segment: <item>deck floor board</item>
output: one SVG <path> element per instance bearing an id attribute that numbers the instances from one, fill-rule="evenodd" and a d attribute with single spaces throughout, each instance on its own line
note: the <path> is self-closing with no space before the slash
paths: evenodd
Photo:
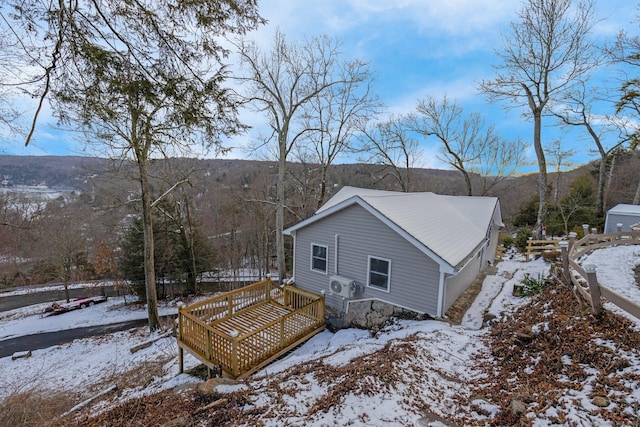
<path id="1" fill-rule="evenodd" d="M 240 314 L 222 321 L 213 325 L 215 329 L 218 329 L 228 334 L 232 331 L 236 331 L 241 335 L 247 334 L 263 327 L 271 322 L 279 319 L 291 312 L 279 305 L 269 304 L 263 304 L 252 308 Z"/>

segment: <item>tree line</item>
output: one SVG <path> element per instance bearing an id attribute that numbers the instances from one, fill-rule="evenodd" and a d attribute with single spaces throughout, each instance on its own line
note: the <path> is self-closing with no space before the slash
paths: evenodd
<path id="1" fill-rule="evenodd" d="M 467 195 L 491 194 L 497 185 L 516 174 L 523 163 L 527 137 L 514 142 L 502 138 L 480 113 L 463 111 L 456 100 L 425 95 L 410 114 L 391 116 L 376 95 L 373 74 L 368 63 L 345 56 L 340 40 L 322 34 L 298 42 L 277 31 L 269 47 L 261 48 L 245 35 L 265 23 L 254 0 L 201 0 L 189 2 L 159 1 L 151 7 L 143 3 L 117 0 L 107 3 L 79 0 L 44 3 L 36 0 L 9 0 L 1 7 L 0 48 L 3 60 L 0 87 L 0 119 L 6 132 L 24 133 L 25 144 L 29 144 L 46 101 L 62 126 L 77 131 L 79 143 L 98 145 L 107 158 L 132 160 L 137 167 L 131 177 L 139 186 L 126 202 L 134 207 L 142 238 L 142 262 L 150 329 L 158 329 L 156 278 L 160 236 L 153 224 L 189 215 L 189 198 L 190 172 L 188 163 L 161 178 L 149 172 L 156 159 L 193 156 L 204 151 L 225 151 L 225 141 L 249 130 L 238 119 L 239 108 L 251 108 L 263 116 L 269 132 L 256 138 L 255 151 L 275 162 L 276 186 L 242 200 L 262 214 L 256 216 L 255 233 L 270 233 L 261 240 L 275 239 L 276 265 L 280 279 L 287 274 L 284 225 L 309 215 L 326 200 L 329 168 L 347 155 L 378 166 L 378 178 L 394 180 L 402 191 L 416 191 L 415 171 L 420 165 L 422 140 L 437 142 L 441 159 L 461 174 Z M 496 54 L 496 77 L 480 82 L 477 89 L 505 107 L 518 109 L 532 124 L 532 141 L 538 165 L 538 190 L 535 234 L 541 234 L 549 215 L 548 155 L 559 172 L 570 154 L 556 141 L 546 141 L 542 134 L 543 122 L 551 121 L 557 126 L 579 127 L 590 137 L 600 156 L 596 198 L 599 217 L 604 213 L 608 174 L 620 153 L 637 147 L 637 81 L 632 74 L 638 65 L 639 39 L 621 32 L 617 39 L 598 46 L 592 34 L 597 21 L 593 1 L 549 0 L 525 0 Z M 16 90 L 38 100 L 29 125 L 24 130 L 15 125 L 21 112 Z M 597 87 L 595 76 L 604 70 L 630 73 L 613 87 Z M 192 253 L 197 236 L 196 227 L 174 235 Z M 238 55 L 240 69 L 231 73 L 226 64 L 230 55 Z M 187 277 L 198 268 L 186 266 Z M 298 165 L 296 174 L 289 173 L 293 164 Z M 308 185 L 318 179 L 318 188 Z M 640 197 L 640 183 L 634 201 Z"/>

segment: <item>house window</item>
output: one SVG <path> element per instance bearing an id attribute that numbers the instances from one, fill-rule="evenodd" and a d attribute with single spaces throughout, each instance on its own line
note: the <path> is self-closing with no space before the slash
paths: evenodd
<path id="1" fill-rule="evenodd" d="M 368 286 L 389 292 L 390 266 L 391 262 L 390 260 L 378 258 L 370 256 L 369 259 Z"/>
<path id="2" fill-rule="evenodd" d="M 327 246 L 312 244 L 311 269 L 318 272 L 327 273 L 327 256 L 328 250 Z"/>

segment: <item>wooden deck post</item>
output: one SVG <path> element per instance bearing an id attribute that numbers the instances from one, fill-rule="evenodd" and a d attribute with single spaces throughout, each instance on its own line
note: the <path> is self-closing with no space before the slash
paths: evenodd
<path id="1" fill-rule="evenodd" d="M 279 345 L 281 348 L 285 346 L 285 334 L 284 319 L 283 317 L 280 321 L 280 336 Z"/>
<path id="2" fill-rule="evenodd" d="M 266 299 L 267 303 L 271 302 L 271 297 L 272 283 L 270 278 L 268 276 L 265 281 L 266 283 L 265 287 L 266 295 Z"/>
<path id="3" fill-rule="evenodd" d="M 178 326 L 177 337 L 179 341 L 182 336 L 182 319 L 181 312 L 184 307 L 184 302 L 177 302 L 178 312 Z M 181 375 L 184 371 L 184 357 L 183 350 L 182 346 L 178 345 L 179 355 L 179 372 Z"/>
<path id="4" fill-rule="evenodd" d="M 211 331 L 208 327 L 206 330 L 206 351 L 205 356 L 208 362 L 211 362 L 212 356 L 213 355 L 212 342 Z"/>
<path id="5" fill-rule="evenodd" d="M 591 298 L 593 315 L 596 317 L 600 316 L 602 311 L 601 296 L 599 285 L 597 281 L 596 272 L 597 269 L 595 265 L 589 264 L 584 266 L 584 269 L 587 274 L 587 277 L 590 293 Z"/>
<path id="6" fill-rule="evenodd" d="M 232 373 L 235 378 L 240 375 L 239 367 L 238 362 L 238 331 L 234 330 L 229 333 L 230 338 L 231 336 L 232 350 L 231 358 L 232 364 Z"/>

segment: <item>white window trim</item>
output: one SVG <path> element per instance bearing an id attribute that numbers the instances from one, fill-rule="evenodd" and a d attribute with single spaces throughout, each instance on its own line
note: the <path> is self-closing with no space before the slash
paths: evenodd
<path id="1" fill-rule="evenodd" d="M 368 255 L 367 271 L 367 275 L 366 280 L 368 288 L 383 292 L 390 293 L 391 281 L 391 259 L 384 258 L 382 257 Z M 369 283 L 370 281 L 371 265 L 371 259 L 374 259 L 387 262 L 388 263 L 387 280 L 387 289 L 383 289 L 377 286 L 373 286 Z"/>
<path id="2" fill-rule="evenodd" d="M 329 270 L 329 249 L 327 245 L 323 245 L 314 243 L 311 243 L 310 254 L 310 267 L 311 271 L 312 271 L 327 275 Z M 314 268 L 313 264 L 314 258 L 314 246 L 316 247 L 320 247 L 325 248 L 325 271 Z"/>

